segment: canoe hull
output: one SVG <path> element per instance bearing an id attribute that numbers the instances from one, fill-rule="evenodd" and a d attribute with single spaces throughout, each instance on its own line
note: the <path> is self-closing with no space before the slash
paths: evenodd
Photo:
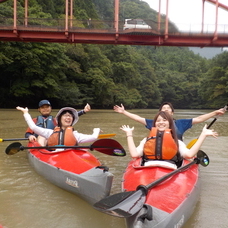
<path id="1" fill-rule="evenodd" d="M 53 154 L 44 154 L 48 151 L 42 150 L 37 150 L 33 149 L 28 151 L 28 158 L 30 163 L 38 174 L 42 176 L 49 181 L 55 185 L 63 189 L 75 194 L 89 203 L 93 205 L 96 202 L 109 195 L 111 189 L 113 178 L 113 174 L 99 167 L 101 164 L 92 154 L 87 151 L 75 150 L 67 150 L 64 152 Z"/>
<path id="2" fill-rule="evenodd" d="M 147 195 L 147 199 L 142 209 L 133 216 L 126 218 L 126 224 L 128 228 L 169 228 L 171 227 L 178 228 L 182 227 L 192 214 L 199 198 L 200 194 L 200 182 L 198 165 L 192 165 L 186 170 L 175 175 L 169 179 L 151 189 Z M 149 168 L 144 168 L 140 169 L 136 164 L 133 160 L 129 164 L 124 175 L 123 190 L 129 191 L 141 184 L 146 185 L 172 171 L 167 169 L 157 167 Z M 131 180 L 132 180 L 136 180 L 133 185 Z M 189 163 L 186 160 L 184 164 Z"/>

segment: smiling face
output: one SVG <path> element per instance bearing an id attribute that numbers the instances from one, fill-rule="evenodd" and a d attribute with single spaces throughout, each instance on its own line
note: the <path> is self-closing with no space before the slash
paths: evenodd
<path id="1" fill-rule="evenodd" d="M 170 125 L 168 120 L 160 115 L 159 115 L 155 123 L 155 127 L 160 131 L 166 131 L 164 130 L 169 129 Z"/>
<path id="2" fill-rule="evenodd" d="M 44 104 L 46 105 L 42 105 L 39 109 L 38 107 L 38 110 L 41 114 L 43 116 L 49 116 L 51 113 L 52 109 L 50 105 Z"/>
<path id="3" fill-rule="evenodd" d="M 173 112 L 171 107 L 167 104 L 166 104 L 162 106 L 161 111 L 163 111 L 167 112 L 171 115 L 173 115 Z"/>
<path id="4" fill-rule="evenodd" d="M 166 111 L 159 111 L 156 115 L 154 119 L 152 127 L 156 127 L 158 130 L 159 131 L 165 131 L 167 129 L 171 129 L 172 136 L 177 144 L 178 146 L 178 141 L 176 133 L 174 121 L 171 115 Z"/>
<path id="5" fill-rule="evenodd" d="M 61 126 L 63 129 L 67 127 L 72 126 L 73 118 L 73 114 L 70 112 L 66 111 L 65 113 L 61 115 L 61 121 L 60 119 L 61 123 Z"/>

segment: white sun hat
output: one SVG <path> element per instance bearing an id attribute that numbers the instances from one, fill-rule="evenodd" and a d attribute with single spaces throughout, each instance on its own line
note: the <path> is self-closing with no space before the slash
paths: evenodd
<path id="1" fill-rule="evenodd" d="M 57 112 L 55 119 L 56 117 L 57 124 L 58 122 L 58 118 L 61 114 L 63 111 L 71 111 L 72 112 L 74 116 L 74 120 L 72 124 L 72 126 L 77 123 L 79 119 L 77 110 L 71 107 L 65 107 L 61 109 L 60 109 L 58 113 Z"/>

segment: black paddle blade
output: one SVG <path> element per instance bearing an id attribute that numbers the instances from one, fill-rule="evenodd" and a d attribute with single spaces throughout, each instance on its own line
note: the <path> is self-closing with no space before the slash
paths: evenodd
<path id="1" fill-rule="evenodd" d="M 200 164 L 205 167 L 208 166 L 210 161 L 209 158 L 206 153 L 201 150 L 199 150 L 197 154 L 197 159 L 198 157 L 199 162 L 196 163 Z"/>
<path id="2" fill-rule="evenodd" d="M 124 192 L 109 196 L 99 201 L 93 205 L 95 209 L 96 209 L 102 212 L 113 216 L 125 218 L 133 215 L 139 211 L 143 206 L 146 200 L 146 197 L 143 190 L 140 190 L 136 191 Z"/>
<path id="3" fill-rule="evenodd" d="M 16 142 L 11 144 L 6 148 L 5 153 L 8 155 L 13 155 L 21 150 L 21 148 L 22 144 L 18 142 Z"/>
<path id="4" fill-rule="evenodd" d="M 126 153 L 124 149 L 121 145 L 120 143 L 113 139 L 99 139 L 92 144 L 90 149 L 92 150 L 94 149 L 105 154 L 116 156 L 126 156 Z"/>

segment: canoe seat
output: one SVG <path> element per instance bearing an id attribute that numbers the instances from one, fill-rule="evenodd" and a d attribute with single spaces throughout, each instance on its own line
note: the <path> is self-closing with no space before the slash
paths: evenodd
<path id="1" fill-rule="evenodd" d="M 177 169 L 176 165 L 169 162 L 164 161 L 156 160 L 147 161 L 144 166 L 143 164 L 142 166 L 142 161 L 143 159 L 141 158 L 136 159 L 133 163 L 133 167 L 136 169 L 148 168 L 155 167 L 160 167 L 174 170 Z"/>

